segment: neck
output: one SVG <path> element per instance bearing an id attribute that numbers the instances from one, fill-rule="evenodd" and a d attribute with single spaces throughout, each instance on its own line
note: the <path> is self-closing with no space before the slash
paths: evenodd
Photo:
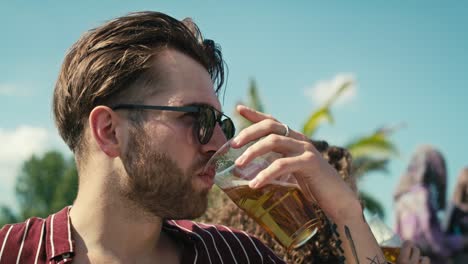
<path id="1" fill-rule="evenodd" d="M 80 179 L 91 179 L 88 177 L 94 177 L 92 183 L 80 182 L 80 190 L 71 210 L 70 215 L 73 228 L 73 236 L 75 240 L 77 254 L 84 253 L 90 255 L 95 255 L 110 256 L 121 260 L 130 259 L 134 260 L 142 258 L 146 258 L 154 255 L 161 241 L 162 218 L 150 215 L 134 204 L 123 197 L 112 187 L 119 183 L 98 182 L 98 176 L 95 172 L 94 175 L 80 175 Z M 114 177 L 104 177 L 107 178 L 116 178 Z"/>

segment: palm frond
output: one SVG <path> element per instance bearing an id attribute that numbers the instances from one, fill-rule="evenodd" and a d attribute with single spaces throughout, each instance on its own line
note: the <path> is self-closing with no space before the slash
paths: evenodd
<path id="1" fill-rule="evenodd" d="M 255 79 L 251 79 L 250 82 L 249 89 L 248 106 L 260 112 L 264 112 L 264 107 L 259 95 L 259 93 Z"/>
<path id="2" fill-rule="evenodd" d="M 349 88 L 352 86 L 353 82 L 354 81 L 347 81 L 343 83 L 342 83 L 338 90 L 327 100 L 323 106 L 323 107 L 330 108 L 333 103 Z"/>
<path id="3" fill-rule="evenodd" d="M 319 126 L 325 122 L 332 124 L 335 122 L 331 113 L 331 107 L 336 100 L 352 85 L 352 81 L 347 81 L 341 85 L 339 89 L 332 95 L 330 97 L 319 109 L 311 113 L 309 117 L 305 123 L 303 127 L 303 133 L 308 137 L 312 137 L 317 130 Z"/>
<path id="4" fill-rule="evenodd" d="M 327 121 L 332 124 L 334 123 L 334 120 L 328 107 L 324 108 L 322 108 L 314 112 L 309 118 L 305 124 L 303 128 L 303 133 L 308 137 L 312 137 L 318 128 L 323 122 Z"/>
<path id="5" fill-rule="evenodd" d="M 378 131 L 377 131 L 369 136 L 365 136 L 357 139 L 353 141 L 345 146 L 351 153 L 354 159 L 367 156 L 376 158 L 381 159 L 392 158 L 390 157 L 398 156 L 398 151 L 395 145 L 389 140 L 387 135 Z"/>
<path id="6" fill-rule="evenodd" d="M 362 176 L 371 172 L 380 172 L 385 173 L 385 174 L 389 172 L 387 166 L 389 162 L 389 159 L 376 159 L 369 157 L 359 157 L 361 158 L 354 159 L 352 163 L 352 175 L 356 178 L 361 178 Z"/>

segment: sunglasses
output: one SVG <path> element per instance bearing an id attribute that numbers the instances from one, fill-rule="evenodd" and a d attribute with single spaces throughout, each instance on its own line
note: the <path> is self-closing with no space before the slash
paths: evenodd
<path id="1" fill-rule="evenodd" d="M 125 104 L 119 104 L 111 108 L 115 110 L 123 109 L 128 110 L 151 110 L 170 111 L 192 113 L 196 114 L 197 121 L 194 130 L 199 141 L 203 145 L 208 143 L 212 137 L 215 126 L 219 124 L 225 136 L 229 140 L 235 135 L 235 127 L 233 121 L 228 116 L 209 105 L 177 106 L 157 106 L 147 105 Z"/>

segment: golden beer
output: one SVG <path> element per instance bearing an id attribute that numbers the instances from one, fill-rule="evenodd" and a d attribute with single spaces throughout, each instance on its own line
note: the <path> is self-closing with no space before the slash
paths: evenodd
<path id="1" fill-rule="evenodd" d="M 270 184 L 258 189 L 252 189 L 246 184 L 225 189 L 224 192 L 242 209 L 280 243 L 288 250 L 299 247 L 315 234 L 321 223 L 320 219 L 316 213 L 319 208 L 309 201 L 307 201 L 296 184 L 289 184 L 280 183 L 276 184 Z"/>
<path id="2" fill-rule="evenodd" d="M 400 253 L 400 249 L 399 247 L 395 247 L 381 246 L 381 248 L 384 254 L 385 259 L 390 262 L 395 263 Z"/>

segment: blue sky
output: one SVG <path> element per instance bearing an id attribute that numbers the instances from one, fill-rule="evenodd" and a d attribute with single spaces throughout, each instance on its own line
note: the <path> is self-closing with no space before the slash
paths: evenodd
<path id="1" fill-rule="evenodd" d="M 221 44 L 229 69 L 229 76 L 224 104 L 225 112 L 232 113 L 235 103 L 245 97 L 249 78 L 255 77 L 268 112 L 295 129 L 301 129 L 306 117 L 318 104 L 318 99 L 307 95 L 321 83 L 332 80 L 337 76 L 351 75 L 356 81 L 356 87 L 349 99 L 333 108 L 336 124 L 322 127 L 317 136 L 339 146 L 358 136 L 367 134 L 382 125 L 403 123 L 407 126 L 392 136 L 402 155 L 391 163 L 389 175 L 368 175 L 361 183 L 361 188 L 371 193 L 383 202 L 387 211 L 386 223 L 392 223 L 392 192 L 414 149 L 420 144 L 429 143 L 440 149 L 446 157 L 449 171 L 449 194 L 453 189 L 457 175 L 462 166 L 468 166 L 467 146 L 468 123 L 465 116 L 468 112 L 468 73 L 468 36 L 466 32 L 468 4 L 462 2 L 410 1 L 327 1 L 323 3 L 308 1 L 206 1 L 16 1 L 0 1 L 0 26 L 2 34 L 0 45 L 0 197 L 0 203 L 14 204 L 13 184 L 20 164 L 33 153 L 42 153 L 52 147 L 67 151 L 56 134 L 51 113 L 51 96 L 58 71 L 65 53 L 83 32 L 112 18 L 132 11 L 147 10 L 162 11 L 180 19 L 190 16 L 198 23 L 205 37 L 214 39 Z"/>

